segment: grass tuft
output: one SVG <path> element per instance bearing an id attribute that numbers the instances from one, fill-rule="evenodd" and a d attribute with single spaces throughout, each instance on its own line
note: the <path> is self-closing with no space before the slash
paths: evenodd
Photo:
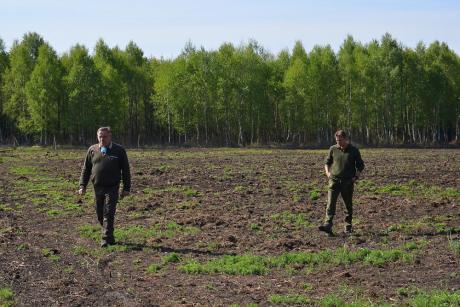
<path id="1" fill-rule="evenodd" d="M 275 304 L 282 304 L 297 305 L 306 304 L 310 303 L 310 299 L 305 296 L 295 294 L 281 295 L 275 294 L 277 295 L 270 295 L 268 299 L 269 302 Z"/>

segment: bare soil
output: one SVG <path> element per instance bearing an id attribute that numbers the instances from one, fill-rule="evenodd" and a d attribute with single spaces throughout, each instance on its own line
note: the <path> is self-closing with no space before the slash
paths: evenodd
<path id="1" fill-rule="evenodd" d="M 327 295 L 336 294 L 349 303 L 363 298 L 369 302 L 403 304 L 407 298 L 398 294 L 399 288 L 412 287 L 428 290 L 439 289 L 454 291 L 460 289 L 460 257 L 448 244 L 460 240 L 460 198 L 455 192 L 460 190 L 460 151 L 453 149 L 377 149 L 361 150 L 366 166 L 362 182 L 356 185 L 354 200 L 355 234 L 350 236 L 343 235 L 344 206 L 340 202 L 334 226 L 335 236 L 329 236 L 317 230 L 325 215 L 327 183 L 323 170 L 323 162 L 327 152 L 323 150 L 235 149 L 192 149 L 128 150 L 132 175 L 132 195 L 120 201 L 116 217 L 116 230 L 138 225 L 166 229 L 171 222 L 185 229 L 195 229 L 193 233 L 177 231 L 170 235 L 119 239 L 120 250 L 101 250 L 99 242 L 82 234 L 81 226 L 98 226 L 90 189 L 81 203 L 75 194 L 85 150 L 53 150 L 32 148 L 0 152 L 0 288 L 12 288 L 16 306 L 188 306 L 271 305 L 269 296 L 295 294 L 307 296 L 315 306 Z M 201 263 L 227 255 L 252 255 L 274 256 L 286 253 L 334 250 L 345 246 L 350 249 L 384 249 L 399 248 L 410 241 L 422 246 L 411 262 L 397 261 L 373 266 L 362 262 L 318 268 L 297 267 L 273 269 L 265 275 L 189 274 L 179 268 L 190 259 Z M 170 253 L 176 253 L 181 261 L 165 264 L 155 272 L 148 272 L 149 264 L 159 263 Z M 405 192 L 379 191 L 375 189 L 392 186 L 406 186 L 411 184 L 421 186 L 418 190 Z M 40 178 L 55 182 L 58 189 L 44 188 Z M 423 188 L 434 188 L 432 193 L 422 194 Z M 78 206 L 67 210 L 64 204 Z M 440 193 L 449 190 L 453 195 Z M 42 199 L 55 199 L 47 203 Z"/>

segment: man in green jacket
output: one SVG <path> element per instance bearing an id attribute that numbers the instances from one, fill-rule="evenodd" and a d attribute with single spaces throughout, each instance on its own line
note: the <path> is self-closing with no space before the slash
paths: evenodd
<path id="1" fill-rule="evenodd" d="M 96 203 L 96 211 L 98 220 L 103 229 L 101 247 L 105 247 L 109 245 L 115 244 L 114 233 L 114 221 L 117 203 L 119 196 L 119 189 L 121 178 L 123 183 L 122 197 L 129 195 L 131 186 L 130 167 L 125 149 L 120 145 L 113 142 L 110 127 L 102 127 L 97 130 L 97 138 L 100 143 L 92 145 L 88 150 L 81 173 L 79 195 L 85 195 L 87 185 L 90 179 L 93 183 Z"/>
<path id="2" fill-rule="evenodd" d="M 353 214 L 352 199 L 354 187 L 354 183 L 358 180 L 364 168 L 364 163 L 358 149 L 349 143 L 346 134 L 343 130 L 338 130 L 335 134 L 336 144 L 330 147 L 328 156 L 325 161 L 325 173 L 329 179 L 327 205 L 325 223 L 319 227 L 319 230 L 327 233 L 332 234 L 333 219 L 336 211 L 336 203 L 339 195 L 341 195 L 346 207 L 346 215 L 345 220 L 346 224 L 345 229 L 345 234 L 351 234 L 353 230 L 352 225 L 352 218 Z"/>

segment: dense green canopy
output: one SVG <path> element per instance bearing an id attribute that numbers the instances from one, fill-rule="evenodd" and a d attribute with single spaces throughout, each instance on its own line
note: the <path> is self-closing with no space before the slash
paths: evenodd
<path id="1" fill-rule="evenodd" d="M 428 47 L 421 43 L 414 49 L 406 47 L 386 33 L 381 39 L 362 44 L 347 36 L 337 53 L 329 46 L 315 46 L 308 52 L 299 40 L 291 51 L 285 50 L 274 56 L 253 40 L 236 47 L 229 43 L 222 44 L 218 50 L 206 50 L 187 43 L 179 56 L 174 59 L 147 58 L 136 44 L 131 42 L 122 50 L 117 47 L 111 48 L 102 39 L 97 43 L 92 54 L 82 45 L 75 45 L 64 55 L 57 55 L 51 46 L 37 33 L 27 33 L 7 51 L 0 38 L 0 143 L 49 144 L 54 140 L 61 144 L 86 144 L 94 142 L 96 128 L 106 124 L 113 128 L 116 139 L 127 145 L 175 144 L 218 145 L 281 144 L 304 145 L 325 145 L 333 142 L 333 132 L 339 128 L 347 130 L 355 143 L 384 145 L 401 144 L 443 144 L 457 141 L 460 134 L 460 57 L 444 43 L 434 41 Z"/>

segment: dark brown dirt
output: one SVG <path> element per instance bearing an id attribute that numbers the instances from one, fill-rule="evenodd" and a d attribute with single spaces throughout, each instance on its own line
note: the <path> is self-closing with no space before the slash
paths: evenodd
<path id="1" fill-rule="evenodd" d="M 393 225 L 411 225 L 434 218 L 448 229 L 460 228 L 460 197 L 416 194 L 400 195 L 385 192 L 379 193 L 357 185 L 354 199 L 355 217 L 355 235 L 349 237 L 341 234 L 343 226 L 343 206 L 339 204 L 335 227 L 336 236 L 330 237 L 316 230 L 325 213 L 326 185 L 322 165 L 327 151 L 235 149 L 129 150 L 133 181 L 132 195 L 119 203 L 115 227 L 166 225 L 171 222 L 199 229 L 196 234 L 177 233 L 172 236 L 148 238 L 144 241 L 126 239 L 119 244 L 129 247 L 127 251 L 103 252 L 98 246 L 98 242 L 82 235 L 78 228 L 84 225 L 97 225 L 90 194 L 80 205 L 82 210 L 69 211 L 64 214 L 50 215 L 39 209 L 50 204 L 41 204 L 35 199 L 56 194 L 64 197 L 59 202 L 77 203 L 78 176 L 85 151 L 30 149 L 2 152 L 0 167 L 0 230 L 0 288 L 12 288 L 17 306 L 169 306 L 184 305 L 188 306 L 246 304 L 270 305 L 269 296 L 275 294 L 300 294 L 309 297 L 313 305 L 332 292 L 350 302 L 362 297 L 373 302 L 403 303 L 405 298 L 397 295 L 397 289 L 411 286 L 426 290 L 441 289 L 452 291 L 460 288 L 460 256 L 449 247 L 449 240 L 460 240 L 460 233 L 450 233 L 425 225 L 412 229 L 387 231 Z M 178 270 L 187 258 L 202 262 L 226 255 L 250 254 L 272 256 L 288 252 L 314 252 L 346 246 L 353 250 L 361 248 L 380 249 L 402 247 L 407 241 L 426 244 L 412 262 L 396 261 L 377 266 L 360 263 L 327 267 L 309 271 L 298 268 L 293 272 L 275 268 L 266 275 L 188 274 Z M 412 180 L 427 187 L 460 190 L 460 150 L 425 150 L 375 149 L 361 151 L 367 167 L 362 178 L 382 188 L 391 184 L 405 185 Z M 57 191 L 32 191 L 28 183 L 35 182 L 37 176 L 69 184 Z M 166 265 L 155 273 L 147 273 L 147 267 L 173 252 L 177 253 L 183 261 Z M 284 215 L 305 217 L 302 224 L 280 218 Z M 17 168 L 34 166 L 38 173 L 19 172 Z M 45 248 L 60 259 L 55 261 L 44 255 Z M 320 198 L 312 200 L 309 193 L 317 188 Z M 88 253 L 75 252 L 78 247 L 86 249 Z"/>

